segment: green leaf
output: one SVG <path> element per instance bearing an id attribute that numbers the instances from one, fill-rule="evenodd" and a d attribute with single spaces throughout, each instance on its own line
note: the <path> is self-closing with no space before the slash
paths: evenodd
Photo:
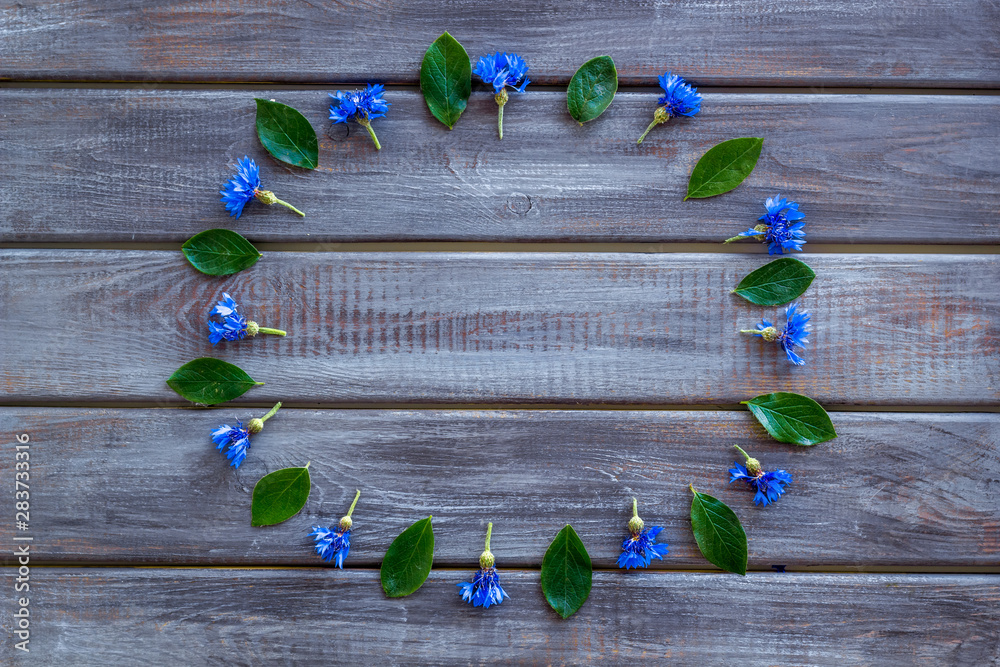
<path id="1" fill-rule="evenodd" d="M 543 558 L 540 575 L 542 591 L 549 605 L 564 619 L 572 615 L 583 605 L 590 593 L 592 582 L 592 563 L 586 548 L 572 526 L 567 524 L 557 535 L 548 548 Z"/>
<path id="2" fill-rule="evenodd" d="M 272 156 L 283 162 L 306 169 L 315 169 L 318 165 L 318 142 L 316 133 L 307 119 L 297 110 L 289 106 L 265 99 L 255 98 L 257 106 L 256 123 L 257 133 L 261 143 Z"/>
<path id="3" fill-rule="evenodd" d="M 766 430 L 778 441 L 805 446 L 810 446 L 833 439 L 838 436 L 828 414 L 817 402 L 806 396 L 788 392 L 776 392 L 758 396 L 748 401 L 743 401 Z"/>
<path id="4" fill-rule="evenodd" d="M 709 495 L 696 491 L 691 487 L 694 495 L 691 508 L 691 522 L 694 535 L 700 550 L 706 559 L 723 570 L 742 575 L 746 574 L 748 554 L 748 546 L 746 534 L 737 516 L 725 503 Z"/>
<path id="5" fill-rule="evenodd" d="M 725 141 L 711 148 L 698 162 L 693 170 L 689 181 L 687 198 L 704 198 L 728 192 L 738 186 L 753 170 L 759 158 L 764 138 L 744 137 Z"/>
<path id="6" fill-rule="evenodd" d="M 253 527 L 278 524 L 292 517 L 302 509 L 308 497 L 311 485 L 308 464 L 304 467 L 296 467 L 277 470 L 261 478 L 255 486 L 252 494 L 251 521 Z"/>
<path id="7" fill-rule="evenodd" d="M 420 85 L 427 105 L 432 114 L 451 130 L 465 109 L 471 92 L 471 63 L 465 48 L 446 31 L 427 49 L 422 62 L 420 76 Z"/>
<path id="8" fill-rule="evenodd" d="M 593 58 L 582 65 L 571 78 L 567 91 L 567 105 L 570 115 L 581 125 L 600 116 L 611 103 L 618 88 L 617 72 L 612 58 L 606 55 Z"/>
<path id="9" fill-rule="evenodd" d="M 237 366 L 214 358 L 202 357 L 189 362 L 177 369 L 166 381 L 171 388 L 184 398 L 193 402 L 208 405 L 216 404 L 239 397 L 252 387 L 265 384 L 261 382 L 256 382 L 245 372 Z"/>
<path id="10" fill-rule="evenodd" d="M 787 257 L 775 260 L 755 270 L 742 279 L 733 292 L 751 302 L 759 305 L 774 306 L 787 303 L 797 298 L 809 287 L 816 275 L 807 264 L 794 258 Z"/>
<path id="11" fill-rule="evenodd" d="M 431 571 L 434 548 L 434 538 L 431 515 L 424 519 L 416 522 L 397 536 L 388 549 L 381 565 L 380 573 L 383 590 L 388 597 L 403 597 L 411 594 L 420 588 Z"/>
<path id="12" fill-rule="evenodd" d="M 187 240 L 182 246 L 182 252 L 195 269 L 209 275 L 229 275 L 243 270 L 255 264 L 262 255 L 247 239 L 235 232 L 225 229 L 211 229 L 199 233 Z"/>

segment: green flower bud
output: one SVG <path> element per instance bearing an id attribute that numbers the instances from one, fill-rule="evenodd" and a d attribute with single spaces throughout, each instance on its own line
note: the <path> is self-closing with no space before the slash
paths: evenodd
<path id="1" fill-rule="evenodd" d="M 272 191 L 262 190 L 258 189 L 254 191 L 254 196 L 260 201 L 265 204 L 270 205 L 278 203 L 278 199 Z"/>

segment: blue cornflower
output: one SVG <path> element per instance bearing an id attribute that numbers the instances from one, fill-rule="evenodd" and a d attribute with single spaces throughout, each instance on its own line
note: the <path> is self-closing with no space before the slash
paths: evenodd
<path id="1" fill-rule="evenodd" d="M 330 106 L 329 118 L 334 124 L 345 123 L 349 120 L 354 120 L 364 127 L 370 135 L 377 150 L 381 150 L 381 145 L 370 123 L 372 119 L 384 117 L 391 104 L 383 99 L 384 87 L 381 83 L 373 85 L 369 83 L 364 90 L 342 91 L 337 91 L 329 96 L 335 101 Z"/>
<path id="2" fill-rule="evenodd" d="M 237 468 L 245 459 L 250 446 L 250 434 L 248 430 L 243 428 L 242 422 L 238 420 L 236 428 L 225 424 L 212 432 L 212 438 L 221 453 L 228 447 L 228 451 L 224 451 L 232 466 Z"/>
<path id="3" fill-rule="evenodd" d="M 755 330 L 741 330 L 741 333 L 761 336 L 766 342 L 778 342 L 786 354 L 789 361 L 796 365 L 805 365 L 805 360 L 792 349 L 797 346 L 802 348 L 808 343 L 809 323 L 811 316 L 805 311 L 797 312 L 797 304 L 792 304 L 786 308 L 786 325 L 780 333 L 770 321 L 764 319 L 757 325 Z"/>
<path id="4" fill-rule="evenodd" d="M 755 505 L 767 505 L 776 501 L 785 491 L 784 485 L 790 484 L 792 480 L 791 474 L 784 470 L 777 470 L 769 473 L 763 470 L 759 461 L 751 457 L 739 446 L 735 446 L 744 456 L 746 460 L 746 467 L 734 460 L 734 467 L 729 470 L 731 476 L 730 483 L 742 479 L 750 486 L 756 489 L 754 500 Z"/>
<path id="5" fill-rule="evenodd" d="M 763 222 L 746 231 L 742 232 L 737 236 L 727 240 L 725 243 L 747 237 L 752 237 L 769 244 L 769 255 L 784 254 L 785 250 L 801 251 L 805 242 L 804 222 L 800 222 L 805 216 L 799 210 L 796 202 L 782 198 L 780 194 L 766 200 L 765 205 L 767 212 L 758 219 Z"/>
<path id="6" fill-rule="evenodd" d="M 261 185 L 259 174 L 259 169 L 255 162 L 247 156 L 237 161 L 236 174 L 223 186 L 221 201 L 230 215 L 239 218 L 243 211 L 244 206 L 252 199 L 256 198 L 263 203 L 269 205 L 277 203 L 283 205 L 304 217 L 305 214 L 290 204 L 277 198 L 273 192 L 260 189 Z"/>
<path id="7" fill-rule="evenodd" d="M 315 551 L 324 561 L 329 562 L 336 557 L 335 566 L 341 569 L 350 549 L 350 536 L 353 523 L 351 517 L 360 496 L 360 490 L 356 490 L 356 494 L 348 512 L 340 521 L 336 530 L 332 530 L 328 527 L 313 526 L 313 532 L 309 534 L 315 540 Z"/>
<path id="8" fill-rule="evenodd" d="M 641 144 L 645 137 L 656 125 L 664 123 L 676 116 L 693 116 L 699 112 L 702 99 L 702 95 L 681 77 L 667 71 L 659 77 L 659 83 L 665 94 L 658 99 L 658 106 L 654 113 L 654 119 L 637 141 L 637 144 Z"/>
<path id="9" fill-rule="evenodd" d="M 222 318 L 221 322 L 208 319 L 209 338 L 211 344 L 215 345 L 223 340 L 232 341 L 240 340 L 247 336 L 253 337 L 260 333 L 286 336 L 286 331 L 271 328 L 261 327 L 255 322 L 246 320 L 238 311 L 239 306 L 229 294 L 224 292 L 223 297 L 210 312 L 209 318 L 216 315 Z"/>
<path id="10" fill-rule="evenodd" d="M 659 544 L 655 543 L 656 537 L 664 529 L 659 526 L 653 526 L 644 530 L 644 523 L 637 513 L 637 499 L 633 497 L 633 516 L 628 525 L 630 535 L 623 540 L 622 547 L 622 553 L 619 557 L 617 563 L 618 567 L 626 569 L 633 568 L 648 567 L 653 557 L 662 560 L 662 556 L 668 553 L 668 545 L 663 543 Z"/>
<path id="11" fill-rule="evenodd" d="M 246 458 L 251 444 L 250 435 L 258 433 L 263 429 L 264 422 L 275 414 L 281 407 L 280 401 L 263 417 L 251 419 L 246 428 L 240 420 L 235 428 L 225 423 L 212 432 L 211 436 L 219 451 L 224 453 L 232 466 L 238 468 Z"/>
<path id="12" fill-rule="evenodd" d="M 484 552 L 480 556 L 480 568 L 474 576 L 473 581 L 457 584 L 460 589 L 462 600 L 476 606 L 487 608 L 494 604 L 501 604 L 504 599 L 509 597 L 500 584 L 499 575 L 494 566 L 495 562 L 494 556 L 490 551 L 490 538 L 493 524 L 489 522 L 488 526 Z"/>
<path id="13" fill-rule="evenodd" d="M 528 66 L 518 54 L 498 52 L 493 54 L 488 54 L 480 58 L 473 72 L 485 83 L 492 85 L 498 107 L 498 133 L 501 141 L 503 137 L 503 109 L 509 98 L 507 90 L 508 87 L 519 93 L 523 93 L 525 88 L 530 82 L 526 77 Z"/>

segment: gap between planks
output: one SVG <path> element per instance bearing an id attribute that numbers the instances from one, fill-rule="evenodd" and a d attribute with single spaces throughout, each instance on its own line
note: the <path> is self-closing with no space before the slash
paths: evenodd
<path id="1" fill-rule="evenodd" d="M 270 82 L 266 81 L 218 83 L 206 82 L 169 82 L 103 81 L 7 80 L 0 82 L 0 89 L 42 88 L 63 89 L 181 90 L 266 90 L 301 91 L 355 88 L 361 84 L 348 82 L 332 82 L 319 84 Z M 1000 96 L 1000 88 L 873 87 L 829 86 L 822 85 L 800 86 L 723 86 L 697 85 L 698 92 L 717 94 L 803 94 L 828 95 L 942 95 L 965 96 Z M 661 88 L 655 85 L 642 86 L 619 86 L 616 93 L 641 93 L 662 94 Z M 567 86 L 532 84 L 532 91 L 547 92 L 559 92 L 567 90 Z M 384 84 L 387 91 L 420 91 L 419 85 L 397 84 Z M 486 87 L 474 81 L 474 93 L 486 91 Z"/>
<path id="2" fill-rule="evenodd" d="M 308 403 L 282 400 L 282 409 L 332 410 L 411 411 L 489 411 L 506 412 L 518 410 L 525 411 L 651 411 L 722 411 L 747 412 L 743 404 L 683 404 L 547 403 L 448 403 L 412 402 Z M 231 407 L 225 403 L 214 406 L 192 405 L 187 406 L 165 405 L 156 401 L 14 401 L 0 401 L 0 408 L 49 408 L 116 409 L 200 410 L 217 410 Z M 1000 406 L 966 405 L 866 405 L 829 404 L 823 407 L 827 412 L 884 413 L 932 413 L 943 414 L 966 413 L 999 413 Z M 274 402 L 248 401 L 237 404 L 240 410 L 270 409 Z"/>
<path id="3" fill-rule="evenodd" d="M 389 252 L 548 253 L 664 254 L 703 253 L 738 255 L 766 255 L 766 248 L 760 243 L 726 245 L 720 243 L 592 242 L 561 243 L 557 242 L 422 241 L 401 241 L 397 242 L 296 242 L 257 242 L 254 247 L 263 252 L 342 252 L 346 253 Z M 971 244 L 952 245 L 902 244 L 811 244 L 800 255 L 845 254 L 944 254 L 989 255 L 1000 254 L 1000 244 L 975 245 Z M 59 243 L 2 242 L 0 249 L 178 251 L 178 243 L 122 242 L 93 243 L 79 242 Z"/>
<path id="4" fill-rule="evenodd" d="M 955 574 L 984 575 L 1000 574 L 1000 566 L 986 567 L 964 566 L 827 566 L 797 565 L 778 572 L 772 566 L 768 568 L 747 568 L 747 574 L 890 574 Z M 192 564 L 135 564 L 124 562 L 74 562 L 36 563 L 37 557 L 33 557 L 31 568 L 46 569 L 104 570 L 109 569 L 191 570 L 235 571 L 244 570 L 275 571 L 305 571 L 336 570 L 335 566 L 329 565 L 303 566 L 297 565 L 254 565 L 235 563 L 206 565 Z M 644 569 L 644 573 L 660 575 L 699 574 L 713 574 L 725 576 L 731 575 L 715 568 L 670 568 Z M 432 573 L 471 571 L 477 569 L 477 563 L 471 560 L 467 566 L 432 566 Z M 540 566 L 496 567 L 502 573 L 527 573 L 540 571 Z M 380 566 L 349 566 L 342 571 L 351 572 L 379 572 Z M 591 570 L 596 573 L 608 573 L 623 572 L 619 568 L 601 567 L 594 566 Z M 17 568 L 17 564 L 2 564 L 0 568 Z"/>

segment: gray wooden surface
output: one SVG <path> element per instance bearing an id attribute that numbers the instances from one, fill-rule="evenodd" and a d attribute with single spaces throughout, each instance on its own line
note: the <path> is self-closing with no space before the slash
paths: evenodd
<path id="1" fill-rule="evenodd" d="M 12 90 L 0 90 L 1 207 L 0 242 L 181 242 L 208 227 L 230 227 L 258 241 L 505 240 L 720 242 L 755 224 L 765 198 L 780 193 L 799 202 L 806 215 L 808 243 L 994 243 L 999 242 L 1000 98 L 963 96 L 708 94 L 697 118 L 676 120 L 655 130 L 640 148 L 634 144 L 655 109 L 656 93 L 621 93 L 603 117 L 581 128 L 566 113 L 565 92 L 538 92 L 514 97 L 505 113 L 506 140 L 495 139 L 496 107 L 491 94 L 475 93 L 463 118 L 451 132 L 431 117 L 418 91 L 390 90 L 391 112 L 374 123 L 385 149 L 377 152 L 359 126 L 329 126 L 327 91 L 264 91 Z M 320 136 L 320 169 L 311 173 L 283 165 L 265 154 L 254 132 L 254 95 L 277 99 L 305 112 Z M 694 164 L 709 147 L 725 139 L 744 135 L 767 137 L 756 171 L 740 188 L 726 196 L 683 202 L 687 181 Z M 308 213 L 304 220 L 281 208 L 251 204 L 239 220 L 231 219 L 217 199 L 235 161 L 248 153 L 262 166 L 263 184 Z"/>
<path id="2" fill-rule="evenodd" d="M 577 614 L 565 622 L 544 605 L 536 572 L 501 572 L 510 600 L 485 612 L 462 603 L 455 584 L 469 579 L 472 570 L 435 571 L 416 595 L 402 599 L 385 599 L 375 571 L 75 568 L 45 570 L 45 582 L 35 595 L 34 619 L 43 629 L 23 664 L 64 662 L 75 665 L 134 664 L 138 655 L 158 664 L 262 665 L 315 662 L 370 665 L 507 663 L 552 664 L 673 664 L 770 666 L 775 664 L 952 665 L 994 665 L 1000 634 L 1000 576 L 751 573 L 745 578 L 734 575 L 596 572 L 590 598 Z M 0 626 L 11 627 L 11 609 L 0 607 Z"/>
<path id="3" fill-rule="evenodd" d="M 234 471 L 208 437 L 220 423 L 250 418 L 263 411 L 228 406 L 212 411 L 0 408 L 0 432 L 30 434 L 34 563 L 320 565 L 307 534 L 313 524 L 332 525 L 345 513 L 357 489 L 361 489 L 348 567 L 377 567 L 392 538 L 418 518 L 434 514 L 437 566 L 474 567 L 488 520 L 494 523 L 492 548 L 502 567 L 538 567 L 548 542 L 567 521 L 579 532 L 597 568 L 614 568 L 635 495 L 647 525 L 661 525 L 671 554 L 652 564 L 655 569 L 707 569 L 689 530 L 690 484 L 725 501 L 739 516 L 750 537 L 749 567 L 754 570 L 865 567 L 920 569 L 951 566 L 997 568 L 1000 549 L 1000 414 L 833 413 L 839 438 L 812 448 L 775 443 L 747 412 L 633 411 L 472 411 L 282 410 L 255 439 L 246 463 Z M 252 485 L 267 472 L 310 462 L 313 490 L 302 513 L 277 527 L 251 528 L 249 514 Z M 755 507 L 746 485 L 729 485 L 727 470 L 737 458 L 734 443 L 760 458 L 767 469 L 786 469 L 794 475 L 788 493 L 771 507 Z M 0 469 L 0 486 L 14 487 L 13 469 Z M 13 526 L 0 522 L 0 542 L 9 543 Z M 3 552 L 0 563 L 15 564 L 10 551 Z"/>
<path id="4" fill-rule="evenodd" d="M 582 61 L 605 52 L 614 57 L 623 84 L 655 84 L 656 76 L 670 67 L 702 83 L 742 85 L 873 85 L 987 87 L 1000 84 L 1000 11 L 991 0 L 890 0 L 866 5 L 839 0 L 779 0 L 764 4 L 743 0 L 721 3 L 639 3 L 617 0 L 583 3 L 542 3 L 520 0 L 491 4 L 460 0 L 444 4 L 430 0 L 400 0 L 369 3 L 298 2 L 240 3 L 235 0 L 170 2 L 29 0 L 6 4 L 0 15 L 0 78 L 66 80 L 363 82 L 367 80 L 416 83 L 423 51 L 445 28 L 463 43 L 473 58 L 498 50 L 517 51 L 529 61 L 531 78 L 540 83 L 565 84 Z"/>
<path id="5" fill-rule="evenodd" d="M 940 405 L 995 406 L 1000 395 L 1000 301 L 995 288 L 1000 280 L 1000 257 L 985 255 L 819 255 L 808 258 L 818 277 L 798 302 L 814 316 L 806 366 L 791 366 L 777 346 L 737 332 L 766 317 L 781 317 L 784 309 L 757 307 L 730 293 L 742 276 L 763 263 L 763 257 L 714 254 L 460 253 L 268 253 L 250 270 L 225 279 L 207 278 L 190 267 L 179 251 L 2 250 L 3 309 L 0 324 L 4 402 L 123 401 L 189 406 L 165 384 L 166 378 L 185 361 L 211 355 L 237 364 L 265 386 L 253 388 L 238 401 L 262 404 L 278 400 L 311 404 L 390 402 L 733 404 L 773 390 L 804 393 L 825 404 Z M 286 339 L 267 336 L 212 347 L 207 340 L 206 315 L 225 289 L 233 294 L 251 320 L 290 332 Z"/>
<path id="6" fill-rule="evenodd" d="M 1000 665 L 1000 223 L 1000 7 L 995 0 L 636 2 L 553 3 L 402 0 L 310 2 L 24 0 L 0 4 L 0 242 L 0 385 L 0 488 L 13 489 L 13 434 L 31 436 L 31 531 L 32 652 L 13 650 L 14 592 L 0 603 L 0 664 L 391 664 Z M 792 367 L 775 349 L 735 332 L 782 310 L 753 306 L 729 293 L 741 277 L 766 262 L 759 245 L 655 245 L 717 243 L 754 223 L 765 197 L 780 193 L 802 203 L 816 282 L 799 300 L 815 317 L 806 367 Z M 480 83 L 453 132 L 430 118 L 416 85 L 422 52 L 445 29 L 462 41 L 472 57 L 501 49 L 526 57 L 534 83 L 506 107 L 504 141 L 495 139 L 496 104 Z M 576 616 L 559 620 L 541 598 L 537 569 L 549 539 L 568 521 L 578 529 L 597 566 L 591 597 Z M 773 442 L 738 402 L 775 389 L 809 394 L 830 408 L 840 437 L 809 449 Z M 689 482 L 729 503 L 748 530 L 751 572 L 746 578 L 713 571 L 692 542 Z M 320 134 L 320 168 L 313 173 L 285 167 L 264 154 L 253 132 L 254 95 L 300 107 Z M 377 567 L 390 540 L 412 519 L 434 514 L 437 567 L 416 595 L 390 601 L 380 592 Z M 163 383 L 174 368 L 199 355 L 234 361 L 266 384 L 215 410 L 192 409 Z M 765 136 L 761 163 L 742 186 L 720 198 L 683 202 L 686 180 L 698 157 L 719 140 Z M 227 226 L 268 247 L 254 268 L 226 279 L 198 275 L 174 248 L 199 230 Z M 276 527 L 252 529 L 248 517 L 252 486 L 265 472 L 310 461 L 314 489 L 302 513 Z M 602 118 L 579 128 L 565 111 L 565 84 L 581 62 L 602 52 L 614 56 L 623 88 Z M 329 126 L 326 93 L 369 81 L 389 83 L 390 115 L 374 123 L 385 149 L 377 153 L 358 127 Z M 266 186 L 307 212 L 305 219 L 252 203 L 240 221 L 226 216 L 216 193 L 244 153 L 259 160 Z M 671 553 L 645 572 L 620 572 L 613 566 L 634 494 L 647 524 L 661 525 Z M 754 507 L 750 491 L 726 482 L 736 443 L 794 476 L 787 493 L 774 507 Z M 656 76 L 669 68 L 703 87 L 703 112 L 656 129 L 636 147 L 657 98 Z M 487 520 L 510 601 L 484 612 L 461 602 L 455 584 L 471 577 Z M 233 293 L 252 319 L 290 334 L 210 347 L 204 317 L 224 289 Z M 322 565 L 310 550 L 308 527 L 341 517 L 356 487 L 363 490 L 347 571 Z M 231 470 L 209 440 L 216 425 L 261 414 L 278 399 L 289 404 L 257 437 L 245 466 Z M 14 525 L 0 520 L 0 571 L 11 581 Z M 496 242 L 571 242 L 573 252 L 537 252 Z"/>

